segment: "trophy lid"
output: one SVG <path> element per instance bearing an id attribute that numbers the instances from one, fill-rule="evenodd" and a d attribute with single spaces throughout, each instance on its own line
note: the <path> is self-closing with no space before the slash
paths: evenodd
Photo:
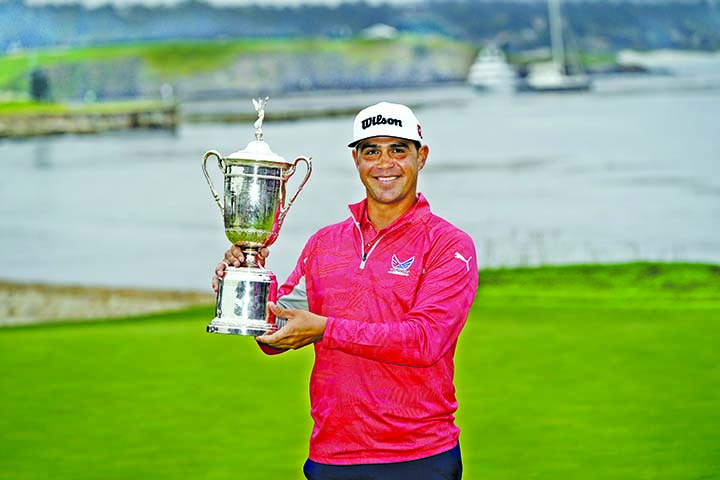
<path id="1" fill-rule="evenodd" d="M 288 162 L 282 157 L 272 151 L 267 143 L 262 140 L 253 140 L 247 145 L 245 149 L 232 153 L 225 158 L 226 161 L 237 161 L 241 160 L 267 162 L 274 163 L 288 164 Z"/>

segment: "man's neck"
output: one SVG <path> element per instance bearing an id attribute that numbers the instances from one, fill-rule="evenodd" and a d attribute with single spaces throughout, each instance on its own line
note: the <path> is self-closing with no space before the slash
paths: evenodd
<path id="1" fill-rule="evenodd" d="M 367 209 L 368 217 L 377 232 L 389 226 L 414 206 L 417 201 L 416 197 L 410 202 L 404 202 L 400 204 L 396 204 L 388 205 L 372 201 L 368 198 Z"/>

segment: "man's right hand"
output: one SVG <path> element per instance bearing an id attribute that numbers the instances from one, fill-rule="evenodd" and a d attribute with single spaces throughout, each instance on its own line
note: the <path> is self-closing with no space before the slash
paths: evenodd
<path id="1" fill-rule="evenodd" d="M 212 281 L 212 286 L 214 291 L 217 292 L 219 287 L 219 280 L 224 277 L 226 268 L 230 266 L 239 267 L 241 266 L 244 260 L 244 256 L 239 245 L 233 245 L 230 249 L 225 252 L 223 261 L 218 264 L 215 269 L 215 274 Z M 260 264 L 264 266 L 265 261 L 269 254 L 268 248 L 264 247 L 258 251 L 258 259 Z"/>

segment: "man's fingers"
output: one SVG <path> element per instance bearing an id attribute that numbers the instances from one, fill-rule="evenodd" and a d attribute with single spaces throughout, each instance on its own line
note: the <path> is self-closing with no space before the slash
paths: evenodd
<path id="1" fill-rule="evenodd" d="M 267 305 L 268 310 L 275 314 L 277 316 L 283 316 L 282 313 L 283 313 L 285 309 L 279 305 L 272 302 L 268 302 Z"/>
<path id="2" fill-rule="evenodd" d="M 271 334 L 266 334 L 256 337 L 256 340 L 261 343 L 268 344 L 269 344 L 273 343 L 276 337 L 275 333 Z"/>
<path id="3" fill-rule="evenodd" d="M 268 344 L 272 346 L 277 347 L 277 345 L 273 345 L 277 342 L 282 339 L 285 334 L 284 327 L 271 333 L 266 333 L 260 336 L 256 337 L 256 340 L 262 343 Z"/>
<path id="4" fill-rule="evenodd" d="M 240 251 L 235 252 L 233 248 L 232 248 L 226 252 L 224 256 L 224 260 L 229 266 L 231 265 L 236 267 L 240 267 L 244 259 L 244 257 Z"/>
<path id="5" fill-rule="evenodd" d="M 236 267 L 241 267 L 245 259 L 240 245 L 234 244 L 224 253 L 223 261 L 216 266 L 214 275 L 212 282 L 213 291 L 217 292 L 219 287 L 219 279 L 224 277 L 226 269 L 231 266 Z M 262 247 L 258 252 L 260 263 L 264 265 L 264 261 L 269 254 L 269 249 L 266 247 Z"/>
<path id="6" fill-rule="evenodd" d="M 263 334 L 262 336 L 256 337 L 256 340 L 260 342 L 276 348 L 291 348 L 286 345 L 278 343 L 282 341 L 288 332 L 289 323 L 275 332 Z M 267 302 L 266 307 L 268 313 L 272 312 L 276 316 L 283 318 L 287 318 L 289 310 L 282 307 L 272 302 Z"/>
<path id="7" fill-rule="evenodd" d="M 245 261 L 245 257 L 241 248 L 239 245 L 232 245 L 230 249 L 225 252 L 224 259 L 230 266 L 241 267 L 244 261 Z M 262 247 L 257 253 L 257 259 L 261 265 L 264 265 L 266 259 L 269 255 L 269 249 L 266 247 Z"/>
<path id="8" fill-rule="evenodd" d="M 217 292 L 219 287 L 219 279 L 225 276 L 225 270 L 228 265 L 224 262 L 220 262 L 215 268 L 214 275 L 212 281 L 212 287 L 215 292 Z"/>
<path id="9" fill-rule="evenodd" d="M 228 251 L 226 255 L 226 259 L 228 260 L 230 264 L 236 267 L 240 267 L 245 260 L 243 252 L 240 245 L 234 244 Z"/>
<path id="10" fill-rule="evenodd" d="M 227 267 L 227 263 L 221 262 L 216 266 L 215 271 L 215 277 L 216 279 L 225 277 L 225 271 Z"/>

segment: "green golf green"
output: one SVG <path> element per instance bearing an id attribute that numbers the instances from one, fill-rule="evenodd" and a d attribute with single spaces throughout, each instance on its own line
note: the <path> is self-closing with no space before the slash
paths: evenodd
<path id="1" fill-rule="evenodd" d="M 460 406 L 458 415 L 466 479 L 665 479 L 718 478 L 720 467 L 720 267 L 711 265 L 637 263 L 633 264 L 482 270 L 478 296 L 458 346 L 456 381 Z M 212 317 L 211 305 L 173 313 L 120 320 L 0 328 L 0 479 L 277 479 L 300 478 L 311 426 L 306 389 L 312 361 L 312 348 L 273 357 L 263 356 L 251 338 L 204 334 L 204 327 Z"/>

